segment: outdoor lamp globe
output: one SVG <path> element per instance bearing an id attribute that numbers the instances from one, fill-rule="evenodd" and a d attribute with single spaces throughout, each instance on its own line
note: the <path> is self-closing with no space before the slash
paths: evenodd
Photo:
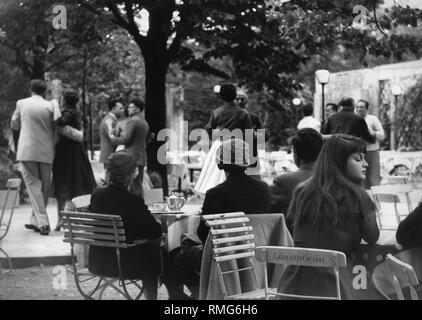
<path id="1" fill-rule="evenodd" d="M 297 106 L 301 104 L 301 99 L 299 98 L 294 98 L 292 101 L 293 105 Z"/>
<path id="2" fill-rule="evenodd" d="M 318 82 L 322 85 L 328 84 L 330 76 L 330 72 L 328 70 L 320 69 L 315 72 Z"/>
<path id="3" fill-rule="evenodd" d="M 402 91 L 400 86 L 398 85 L 394 85 L 392 88 L 392 94 L 395 96 L 401 95 Z"/>

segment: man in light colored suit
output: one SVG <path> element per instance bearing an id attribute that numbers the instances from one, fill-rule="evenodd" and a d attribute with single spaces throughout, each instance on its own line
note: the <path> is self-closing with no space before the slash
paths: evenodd
<path id="1" fill-rule="evenodd" d="M 46 83 L 42 80 L 36 79 L 31 81 L 31 97 L 23 99 L 17 101 L 15 110 L 11 120 L 11 128 L 14 130 L 20 130 L 17 152 L 17 161 L 20 161 L 22 175 L 25 182 L 32 206 L 33 211 L 30 220 L 30 224 L 25 225 L 26 228 L 40 232 L 41 235 L 48 235 L 50 231 L 49 221 L 46 209 L 50 188 L 52 171 L 52 165 L 54 158 L 55 132 L 54 120 L 60 117 L 60 111 L 58 107 L 44 99 L 43 96 L 46 90 Z"/>
<path id="2" fill-rule="evenodd" d="M 113 152 L 115 152 L 117 146 L 115 137 L 119 135 L 116 129 L 118 119 L 122 116 L 124 112 L 124 108 L 122 104 L 116 100 L 111 100 L 108 105 L 109 109 L 109 113 L 102 119 L 99 130 L 100 130 L 100 139 L 101 143 L 100 150 L 100 157 L 99 162 L 104 163 Z"/>

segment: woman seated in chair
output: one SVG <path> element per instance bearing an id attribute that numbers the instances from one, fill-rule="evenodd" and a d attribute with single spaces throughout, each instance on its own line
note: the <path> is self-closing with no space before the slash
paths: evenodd
<path id="1" fill-rule="evenodd" d="M 289 208 L 287 220 L 293 230 L 293 238 L 296 246 L 341 251 L 347 255 L 353 252 L 363 239 L 370 244 L 374 244 L 379 236 L 379 231 L 376 221 L 375 205 L 365 191 L 363 185 L 366 175 L 366 169 L 368 165 L 364 158 L 366 150 L 365 143 L 358 138 L 342 134 L 333 136 L 326 141 L 318 158 L 313 176 L 295 189 L 292 201 Z M 293 294 L 335 296 L 336 288 L 333 274 L 325 268 L 320 268 L 301 266 L 290 266 L 285 275 L 280 287 L 280 292 Z M 353 292 L 351 271 L 341 270 L 342 298 L 348 298 L 348 294 Z M 352 291 L 348 290 L 343 286 L 348 286 Z M 352 264 L 348 260 L 348 267 Z"/>
<path id="2" fill-rule="evenodd" d="M 162 233 L 160 224 L 154 218 L 149 211 L 142 198 L 128 191 L 128 187 L 132 179 L 137 176 L 137 168 L 135 159 L 125 151 L 119 151 L 111 155 L 106 164 L 106 172 L 109 182 L 108 186 L 95 190 L 91 198 L 90 211 L 96 213 L 104 214 L 121 215 L 124 225 L 127 243 L 132 243 L 136 240 L 145 239 L 150 239 L 150 242 L 121 250 L 121 265 L 123 277 L 127 279 L 142 279 L 146 299 L 157 299 L 157 279 L 160 269 L 160 254 L 159 239 Z M 115 248 L 92 246 L 89 252 L 89 271 L 95 274 L 112 277 L 118 277 L 118 268 Z"/>

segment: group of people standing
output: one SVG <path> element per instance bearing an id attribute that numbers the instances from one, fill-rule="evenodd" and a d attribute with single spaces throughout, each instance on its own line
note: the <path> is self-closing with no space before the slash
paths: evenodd
<path id="1" fill-rule="evenodd" d="M 363 99 L 361 99 L 356 102 L 350 97 L 344 97 L 338 104 L 332 103 L 328 103 L 325 110 L 327 118 L 322 124 L 312 116 L 313 112 L 313 108 L 312 104 L 307 104 L 302 108 L 304 117 L 298 124 L 298 129 L 307 128 L 312 128 L 321 133 L 326 140 L 331 134 L 348 134 L 362 139 L 366 144 L 367 149 L 366 160 L 368 163 L 368 170 L 364 183 L 367 190 L 372 186 L 379 185 L 381 180 L 380 171 L 380 158 L 379 154 L 380 146 L 380 142 L 384 139 L 385 135 L 383 128 L 380 121 L 376 116 L 369 114 L 369 102 Z"/>
<path id="2" fill-rule="evenodd" d="M 147 161 L 147 142 L 154 137 L 150 133 L 150 129 L 145 117 L 145 104 L 140 98 L 134 98 L 129 101 L 127 110 L 128 118 L 126 122 L 124 130 L 118 123 L 119 119 L 122 119 L 125 112 L 123 105 L 119 100 L 110 100 L 108 106 L 109 112 L 102 120 L 100 126 L 100 140 L 101 144 L 100 151 L 100 162 L 105 163 L 108 158 L 120 146 L 119 150 L 123 149 L 133 156 L 137 165 L 137 175 L 130 185 L 130 190 L 137 195 L 143 195 L 143 188 L 142 186 L 145 166 Z"/>
<path id="3" fill-rule="evenodd" d="M 11 121 L 11 129 L 20 133 L 17 146 L 17 160 L 20 164 L 21 173 L 27 188 L 33 211 L 29 223 L 24 226 L 43 235 L 48 235 L 51 230 L 46 208 L 49 196 L 52 182 L 54 187 L 54 195 L 57 200 L 58 216 L 55 231 L 60 231 L 63 225 L 60 213 L 64 210 L 66 202 L 80 195 L 91 194 L 96 187 L 96 183 L 90 162 L 83 143 L 83 135 L 81 129 L 81 115 L 77 108 L 79 93 L 73 90 L 64 90 L 60 101 L 48 101 L 44 98 L 47 90 L 46 82 L 37 78 L 30 83 L 31 94 L 29 98 L 18 100 Z M 149 134 L 149 127 L 144 115 L 144 104 L 141 99 L 133 98 L 129 104 L 127 110 L 129 117 L 123 130 L 117 121 L 123 117 L 125 110 L 122 103 L 117 100 L 110 100 L 108 113 L 102 120 L 100 127 L 100 137 L 101 141 L 100 162 L 104 163 L 119 145 L 135 158 L 136 166 L 136 176 L 130 184 L 130 191 L 138 195 L 144 194 L 142 186 L 144 169 L 146 162 L 146 145 Z"/>

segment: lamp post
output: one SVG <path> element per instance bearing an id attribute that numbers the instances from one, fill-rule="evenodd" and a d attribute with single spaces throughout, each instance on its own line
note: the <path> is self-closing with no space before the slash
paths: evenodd
<path id="1" fill-rule="evenodd" d="M 402 93 L 401 87 L 399 85 L 396 85 L 392 86 L 392 93 L 394 96 L 394 107 L 391 118 L 392 118 L 392 123 L 391 127 L 392 129 L 390 133 L 390 149 L 395 151 L 396 147 L 396 138 L 397 134 L 396 131 L 396 127 L 398 107 L 398 98 Z"/>
<path id="2" fill-rule="evenodd" d="M 325 109 L 324 104 L 325 106 L 324 97 L 324 87 L 329 81 L 330 73 L 328 70 L 320 69 L 315 72 L 317 79 L 317 81 L 321 84 L 322 88 L 322 97 L 321 108 L 322 122 L 324 122 L 325 118 Z"/>
<path id="3" fill-rule="evenodd" d="M 299 118 L 298 109 L 302 102 L 300 98 L 294 98 L 292 101 L 292 102 L 295 107 L 295 115 L 296 125 L 299 121 Z"/>

